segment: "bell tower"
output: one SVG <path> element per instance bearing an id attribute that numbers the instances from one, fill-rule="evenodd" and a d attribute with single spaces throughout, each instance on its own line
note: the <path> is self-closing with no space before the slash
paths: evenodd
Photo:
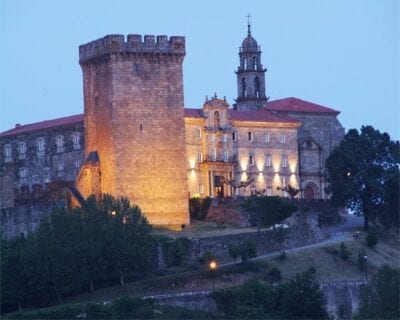
<path id="1" fill-rule="evenodd" d="M 237 74 L 237 85 L 238 91 L 235 108 L 238 110 L 243 111 L 256 110 L 262 108 L 266 103 L 268 99 L 265 92 L 265 75 L 266 69 L 264 69 L 261 60 L 261 50 L 256 41 L 251 34 L 251 28 L 250 21 L 248 21 L 247 37 L 243 40 L 242 45 L 239 49 L 239 55 L 240 61 L 238 69 L 235 73 Z"/>

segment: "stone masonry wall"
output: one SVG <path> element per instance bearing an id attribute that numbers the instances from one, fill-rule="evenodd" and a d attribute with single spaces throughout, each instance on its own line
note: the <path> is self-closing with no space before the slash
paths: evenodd
<path id="1" fill-rule="evenodd" d="M 108 36 L 80 47 L 80 63 L 82 67 L 84 80 L 86 139 L 87 143 L 86 154 L 97 150 L 100 160 L 101 182 L 101 191 L 118 196 L 127 196 L 134 203 L 140 206 L 151 224 L 176 224 L 189 223 L 185 138 L 183 99 L 183 85 L 182 64 L 185 53 L 185 42 L 183 37 L 174 37 L 158 36 L 156 41 L 155 36 L 145 36 L 144 43 L 139 35 L 128 35 L 126 43 L 122 35 Z"/>

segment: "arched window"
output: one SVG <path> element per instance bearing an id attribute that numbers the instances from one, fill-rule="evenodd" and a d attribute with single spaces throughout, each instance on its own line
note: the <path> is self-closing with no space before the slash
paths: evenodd
<path id="1" fill-rule="evenodd" d="M 215 111 L 214 114 L 214 127 L 216 128 L 220 128 L 220 115 L 218 111 Z"/>
<path id="2" fill-rule="evenodd" d="M 255 95 L 258 99 L 260 96 L 260 84 L 259 77 L 255 77 L 254 81 Z"/>
<path id="3" fill-rule="evenodd" d="M 243 69 L 246 70 L 247 68 L 247 62 L 245 57 L 243 57 L 242 61 Z"/>
<path id="4" fill-rule="evenodd" d="M 253 66 L 252 64 L 253 70 L 255 70 L 257 69 L 257 58 L 255 57 L 254 56 L 252 60 Z"/>
<path id="5" fill-rule="evenodd" d="M 244 78 L 242 78 L 242 96 L 245 97 L 246 97 L 246 79 Z"/>

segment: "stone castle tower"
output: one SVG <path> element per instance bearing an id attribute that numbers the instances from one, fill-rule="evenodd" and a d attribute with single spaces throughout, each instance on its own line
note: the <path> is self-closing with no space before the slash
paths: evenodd
<path id="1" fill-rule="evenodd" d="M 185 138 L 183 83 L 182 64 L 185 54 L 185 37 L 145 36 L 143 41 L 141 35 L 128 35 L 126 42 L 123 35 L 110 35 L 79 47 L 79 61 L 83 74 L 85 125 L 85 151 L 86 163 L 82 168 L 77 181 L 77 186 L 84 196 L 99 192 L 128 197 L 133 203 L 139 205 L 151 224 L 181 224 L 189 222 Z"/>
<path id="2" fill-rule="evenodd" d="M 268 99 L 266 96 L 265 74 L 266 70 L 261 63 L 261 50 L 256 41 L 252 36 L 250 23 L 248 23 L 248 35 L 243 41 L 239 51 L 240 64 L 236 72 L 237 76 L 237 86 L 238 90 L 236 102 L 236 106 L 237 110 L 243 111 L 256 110 L 264 107 Z"/>

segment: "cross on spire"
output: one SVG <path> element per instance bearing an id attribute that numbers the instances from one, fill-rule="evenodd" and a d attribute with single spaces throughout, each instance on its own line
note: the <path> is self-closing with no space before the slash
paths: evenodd
<path id="1" fill-rule="evenodd" d="M 251 15 L 248 13 L 246 17 L 247 17 L 248 25 L 248 34 L 250 37 L 251 33 Z"/>

